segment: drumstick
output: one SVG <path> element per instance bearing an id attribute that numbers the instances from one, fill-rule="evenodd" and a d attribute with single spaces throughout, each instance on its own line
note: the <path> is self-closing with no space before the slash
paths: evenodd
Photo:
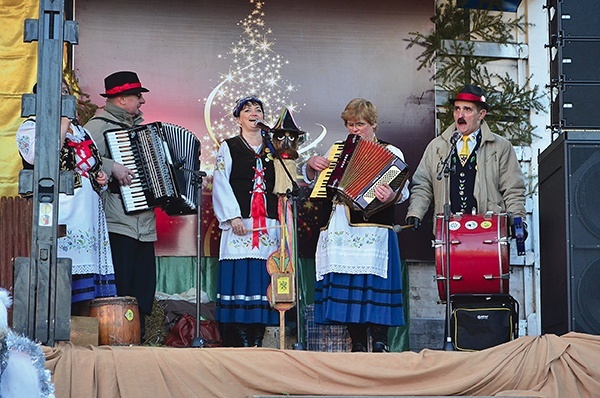
<path id="1" fill-rule="evenodd" d="M 263 227 L 250 229 L 246 229 L 246 233 L 247 232 L 261 231 L 274 228 L 281 228 L 285 225 L 276 225 L 278 226 Z"/>
<path id="2" fill-rule="evenodd" d="M 411 224 L 407 224 L 405 225 L 395 225 L 392 227 L 394 231 L 394 232 L 398 233 L 404 230 L 405 229 L 411 228 L 414 226 Z"/>

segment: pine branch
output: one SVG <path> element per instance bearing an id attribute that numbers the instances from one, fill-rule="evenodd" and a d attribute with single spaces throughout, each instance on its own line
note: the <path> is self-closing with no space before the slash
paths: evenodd
<path id="1" fill-rule="evenodd" d="M 420 46 L 424 50 L 417 56 L 418 70 L 436 67 L 432 77 L 438 87 L 450 93 L 457 93 L 465 84 L 474 84 L 483 88 L 488 95 L 487 101 L 491 109 L 486 119 L 492 130 L 510 139 L 515 145 L 530 144 L 535 127 L 530 124 L 529 117 L 531 111 L 542 111 L 541 96 L 539 86 L 529 87 L 530 78 L 521 87 L 507 75 L 501 76 L 488 70 L 488 66 L 498 59 L 475 56 L 475 42 L 481 41 L 505 44 L 516 44 L 514 32 L 524 32 L 528 24 L 524 23 L 524 16 L 516 18 L 506 18 L 504 13 L 485 10 L 470 10 L 456 7 L 451 3 L 441 3 L 436 6 L 435 15 L 429 19 L 435 24 L 435 29 L 428 33 L 410 32 L 407 47 Z M 453 104 L 445 104 L 439 111 L 438 117 L 443 126 L 453 123 Z"/>

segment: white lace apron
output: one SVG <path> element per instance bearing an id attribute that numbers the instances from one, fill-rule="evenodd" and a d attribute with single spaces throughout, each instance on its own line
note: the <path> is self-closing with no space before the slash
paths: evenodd
<path id="1" fill-rule="evenodd" d="M 361 274 L 372 274 L 383 278 L 387 278 L 388 250 L 388 228 L 367 226 L 350 226 L 346 205 L 336 204 L 327 228 L 320 233 L 317 245 L 316 256 L 316 280 L 322 280 L 324 275 L 330 273 Z"/>

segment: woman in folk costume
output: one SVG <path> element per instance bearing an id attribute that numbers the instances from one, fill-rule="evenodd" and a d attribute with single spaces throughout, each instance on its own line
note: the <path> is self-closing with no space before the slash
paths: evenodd
<path id="1" fill-rule="evenodd" d="M 368 351 L 368 330 L 373 338 L 372 352 L 388 352 L 388 327 L 404 326 L 404 314 L 402 296 L 402 273 L 398 238 L 392 227 L 394 220 L 394 204 L 406 200 L 409 195 L 407 182 L 395 191 L 386 182 L 374 188 L 375 198 L 387 206 L 365 219 L 362 212 L 334 198 L 332 214 L 327 226 L 321 231 L 317 245 L 316 260 L 317 281 L 315 287 L 315 323 L 330 324 L 345 324 L 352 341 L 352 351 Z M 361 139 L 378 142 L 375 132 L 377 128 L 377 110 L 370 101 L 359 98 L 350 101 L 341 116 L 350 134 L 359 135 Z M 309 180 L 313 180 L 317 173 L 328 167 L 330 161 L 320 156 L 313 156 L 308 160 L 304 173 Z M 399 158 L 403 159 L 402 151 L 393 146 L 380 142 Z"/>
<path id="2" fill-rule="evenodd" d="M 109 241 L 103 204 L 100 195 L 106 188 L 108 177 L 102 169 L 102 162 L 95 144 L 88 131 L 76 121 L 62 116 L 60 134 L 62 145 L 60 152 L 60 169 L 74 171 L 74 195 L 59 194 L 58 223 L 66 225 L 67 231 L 66 236 L 59 238 L 57 242 L 57 257 L 72 259 L 72 314 L 77 315 L 89 315 L 89 303 L 93 298 L 116 296 L 116 291 L 111 250 Z M 19 128 L 16 135 L 17 144 L 25 169 L 33 169 L 35 158 L 35 140 L 36 120 L 30 117 Z M 69 85 L 63 80 L 62 95 L 70 95 Z"/>
<path id="3" fill-rule="evenodd" d="M 278 325 L 278 313 L 271 308 L 266 293 L 271 280 L 266 267 L 267 258 L 279 248 L 280 232 L 277 209 L 277 197 L 273 192 L 275 176 L 273 157 L 261 133 L 260 127 L 255 127 L 255 122 L 264 119 L 263 101 L 255 97 L 246 97 L 237 101 L 232 112 L 240 129 L 239 135 L 222 141 L 217 156 L 213 184 L 213 206 L 221 231 L 217 293 L 216 319 L 221 323 L 224 345 L 242 347 L 261 346 L 266 325 Z"/>

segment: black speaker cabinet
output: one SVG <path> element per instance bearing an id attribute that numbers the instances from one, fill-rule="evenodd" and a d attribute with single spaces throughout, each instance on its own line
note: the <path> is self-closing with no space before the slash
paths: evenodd
<path id="1" fill-rule="evenodd" d="M 558 90 L 557 97 L 552 99 L 551 110 L 552 123 L 562 129 L 600 129 L 600 113 L 597 108 L 595 101 L 600 97 L 600 81 L 588 84 L 564 84 L 563 90 Z"/>
<path id="2" fill-rule="evenodd" d="M 543 333 L 563 334 L 570 331 L 600 335 L 600 215 L 600 131 L 565 131 L 546 149 L 539 156 L 539 211 L 541 295 L 541 321 Z"/>
<path id="3" fill-rule="evenodd" d="M 594 84 L 600 82 L 600 71 L 598 68 L 598 60 L 600 57 L 600 40 L 589 41 L 564 39 L 560 45 L 551 54 L 550 70 L 552 78 L 562 82 L 569 83 Z"/>
<path id="4" fill-rule="evenodd" d="M 600 26 L 596 21 L 600 0 L 548 0 L 548 9 L 553 11 L 549 16 L 551 36 L 560 36 L 568 38 L 600 38 Z"/>

